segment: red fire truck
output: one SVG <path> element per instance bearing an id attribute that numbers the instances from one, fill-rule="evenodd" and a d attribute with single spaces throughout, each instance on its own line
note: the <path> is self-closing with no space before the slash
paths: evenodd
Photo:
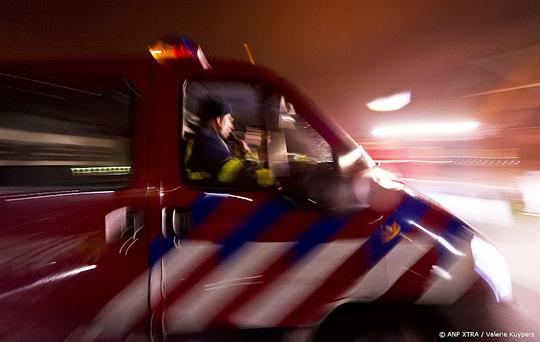
<path id="1" fill-rule="evenodd" d="M 512 299 L 511 279 L 502 255 L 473 228 L 376 166 L 364 149 L 328 120 L 293 86 L 263 67 L 246 63 L 207 59 L 197 45 L 185 39 L 154 44 L 147 59 L 55 62 L 1 62 L 0 67 L 0 308 L 0 338 L 10 340 L 119 340 L 135 336 L 153 339 L 172 339 L 192 333 L 234 329 L 320 326 L 319 333 L 342 334 L 335 326 L 349 317 L 363 317 L 354 327 L 363 332 L 379 326 L 382 333 L 411 318 L 408 310 L 483 308 L 486 302 L 508 302 Z M 186 144 L 198 127 L 199 101 L 208 96 L 227 100 L 234 112 L 236 135 L 246 141 L 252 151 L 246 160 L 272 171 L 272 186 L 207 183 L 188 178 L 186 167 Z"/>

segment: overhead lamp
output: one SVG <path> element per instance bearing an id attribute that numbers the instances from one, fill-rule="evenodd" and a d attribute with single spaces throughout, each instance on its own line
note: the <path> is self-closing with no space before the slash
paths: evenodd
<path id="1" fill-rule="evenodd" d="M 382 97 L 375 99 L 371 101 L 366 104 L 369 109 L 375 111 L 395 111 L 401 109 L 410 103 L 411 99 L 411 92 L 400 92 L 402 93 L 397 93 L 386 97 Z"/>

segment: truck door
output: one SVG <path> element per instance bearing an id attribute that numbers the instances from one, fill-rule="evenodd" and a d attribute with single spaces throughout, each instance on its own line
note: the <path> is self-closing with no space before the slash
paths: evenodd
<path id="1" fill-rule="evenodd" d="M 127 302 L 121 307 L 110 304 L 118 294 L 145 271 L 147 266 L 147 240 L 145 232 L 146 196 L 144 142 L 144 121 L 141 101 L 120 81 L 110 85 L 91 83 L 82 85 L 66 79 L 37 77 L 33 74 L 5 71 L 0 74 L 0 304 L 0 339 L 17 340 L 77 340 L 88 337 L 110 339 L 124 337 L 125 328 L 118 336 L 119 328 L 135 314 L 143 323 L 147 313 L 147 304 L 131 308 Z M 140 292 L 142 303 L 146 303 L 147 281 Z M 136 329 L 137 324 L 131 324 L 128 329 Z"/>
<path id="2" fill-rule="evenodd" d="M 335 175 L 333 151 L 329 145 L 278 91 L 273 90 L 258 82 L 245 81 L 188 79 L 175 85 L 177 95 L 169 94 L 180 106 L 159 111 L 167 119 L 160 129 L 160 207 L 163 233 L 152 241 L 152 259 L 161 273 L 161 324 L 166 337 L 173 338 L 183 333 L 226 327 L 260 327 L 286 325 L 290 316 L 317 287 L 326 281 L 340 281 L 333 278 L 333 272 L 355 251 L 378 220 L 369 215 L 354 217 L 348 214 L 332 212 L 322 201 Z M 199 100 L 208 96 L 226 100 L 232 108 L 236 135 L 247 142 L 251 150 L 245 161 L 272 169 L 276 178 L 274 185 L 261 187 L 233 183 L 219 184 L 189 177 L 185 161 L 189 154 L 186 150 L 191 136 L 197 132 Z M 350 229 L 359 226 L 365 229 Z"/>

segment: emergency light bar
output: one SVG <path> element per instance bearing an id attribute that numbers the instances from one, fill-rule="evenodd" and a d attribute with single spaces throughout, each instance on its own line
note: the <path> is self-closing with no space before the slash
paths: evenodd
<path id="1" fill-rule="evenodd" d="M 187 38 L 180 38 L 178 39 L 167 39 L 158 41 L 148 47 L 150 54 L 160 63 L 164 63 L 171 60 L 198 60 L 203 68 L 205 70 L 212 69 L 199 45 L 193 41 Z"/>

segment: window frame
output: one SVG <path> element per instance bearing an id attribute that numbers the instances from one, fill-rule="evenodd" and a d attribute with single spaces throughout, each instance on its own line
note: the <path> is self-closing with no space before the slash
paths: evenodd
<path id="1" fill-rule="evenodd" d="M 294 97 L 287 94 L 278 84 L 271 82 L 263 78 L 226 76 L 217 77 L 197 75 L 183 78 L 179 83 L 179 131 L 178 138 L 180 169 L 180 175 L 182 183 L 190 189 L 220 193 L 229 192 L 261 192 L 276 191 L 279 187 L 276 185 L 265 187 L 239 186 L 217 186 L 202 184 L 197 184 L 189 179 L 186 174 L 185 155 L 185 150 L 187 141 L 184 138 L 185 126 L 185 98 L 187 83 L 192 82 L 238 83 L 255 84 L 262 86 L 263 93 L 270 93 L 287 97 L 294 106 L 295 102 Z M 332 166 L 336 175 L 339 175 L 336 162 L 337 154 L 334 147 L 317 128 L 313 126 L 309 119 L 301 114 L 296 114 L 306 122 L 331 149 L 332 157 Z M 269 133 L 269 128 L 265 126 L 265 131 Z"/>

